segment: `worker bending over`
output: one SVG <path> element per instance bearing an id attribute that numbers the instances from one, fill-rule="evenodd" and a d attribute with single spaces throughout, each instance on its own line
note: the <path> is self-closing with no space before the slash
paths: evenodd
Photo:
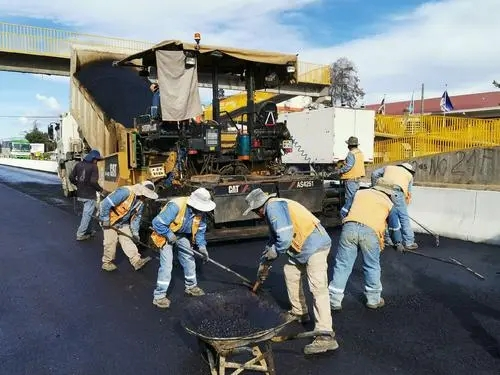
<path id="1" fill-rule="evenodd" d="M 411 164 L 407 163 L 403 163 L 395 166 L 390 165 L 385 167 L 380 168 L 372 172 L 371 179 L 372 185 L 375 185 L 378 179 L 382 177 L 393 185 L 393 189 L 392 200 L 396 207 L 397 211 L 397 215 L 400 223 L 400 227 L 404 249 L 413 250 L 418 248 L 418 246 L 415 242 L 415 236 L 410 221 L 407 206 L 411 201 L 411 197 L 413 182 L 413 178 L 415 171 Z M 389 228 L 393 232 L 396 228 Z M 393 244 L 397 246 L 397 242 Z"/>
<path id="2" fill-rule="evenodd" d="M 279 255 L 288 254 L 288 262 L 284 267 L 284 273 L 288 294 L 292 308 L 288 313 L 288 317 L 299 321 L 303 323 L 309 320 L 308 308 L 305 299 L 302 282 L 302 276 L 306 274 L 310 290 L 313 296 L 315 326 L 315 330 L 331 332 L 330 336 L 319 336 L 311 343 L 305 346 L 304 354 L 313 354 L 337 349 L 338 345 L 332 325 L 332 318 L 329 306 L 327 265 L 327 259 L 331 246 L 331 239 L 317 218 L 302 205 L 292 200 L 275 198 L 276 194 L 268 195 L 260 189 L 255 189 L 248 194 L 245 199 L 249 207 L 242 215 L 247 215 L 252 211 L 261 218 L 265 218 L 270 230 L 270 238 L 265 250 L 259 267 L 258 278 L 264 281 L 266 269 L 265 264 L 274 261 Z"/>
<path id="3" fill-rule="evenodd" d="M 198 188 L 188 197 L 178 197 L 170 200 L 153 220 L 152 225 L 154 230 L 151 237 L 156 246 L 160 249 L 160 267 L 158 273 L 156 287 L 153 293 L 153 304 L 161 308 L 166 308 L 170 307 L 170 301 L 166 296 L 167 290 L 170 284 L 173 265 L 173 247 L 177 247 L 179 260 L 184 272 L 185 294 L 193 296 L 202 296 L 205 292 L 197 286 L 196 265 L 192 249 L 193 244 L 208 260 L 205 237 L 206 227 L 206 213 L 215 209 L 216 205 L 211 199 L 210 193 L 204 188 Z"/>
<path id="4" fill-rule="evenodd" d="M 113 262 L 116 255 L 116 246 L 119 241 L 123 251 L 136 271 L 142 268 L 145 264 L 151 260 L 151 257 L 141 258 L 139 251 L 132 238 L 134 238 L 139 242 L 139 230 L 145 199 L 151 199 L 156 200 L 158 197 L 154 190 L 155 188 L 153 183 L 148 180 L 142 183 L 129 186 L 120 187 L 106 197 L 100 204 L 100 221 L 103 229 L 104 241 L 104 251 L 102 259 L 102 269 L 106 271 L 114 271 L 117 267 Z"/>
<path id="5" fill-rule="evenodd" d="M 335 172 L 340 175 L 340 179 L 344 181 L 345 191 L 345 202 L 344 206 L 341 210 L 341 217 L 344 218 L 347 213 L 346 205 L 350 205 L 355 194 L 359 189 L 360 183 L 360 179 L 365 176 L 364 156 L 360 149 L 358 148 L 359 144 L 357 137 L 352 136 L 346 141 L 349 151 L 346 157 L 344 166 Z"/>
<path id="6" fill-rule="evenodd" d="M 332 310 L 341 310 L 345 287 L 360 249 L 363 259 L 363 266 L 365 285 L 366 306 L 372 310 L 384 306 L 385 302 L 381 295 L 382 290 L 380 260 L 380 253 L 384 246 L 384 234 L 387 220 L 394 211 L 394 206 L 390 197 L 393 191 L 392 184 L 381 178 L 373 188 L 357 191 L 351 206 L 347 207 L 348 211 L 347 217 L 344 219 L 334 266 L 333 277 L 329 284 L 330 302 Z"/>

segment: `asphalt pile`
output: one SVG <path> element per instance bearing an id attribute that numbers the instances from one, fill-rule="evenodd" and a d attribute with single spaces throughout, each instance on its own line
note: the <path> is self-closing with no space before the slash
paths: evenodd
<path id="1" fill-rule="evenodd" d="M 187 306 L 186 313 L 185 325 L 195 332 L 206 337 L 217 338 L 232 338 L 248 336 L 267 330 L 274 328 L 284 322 L 282 312 L 276 304 L 249 291 L 239 289 L 223 293 L 216 293 L 208 294 L 193 301 Z"/>

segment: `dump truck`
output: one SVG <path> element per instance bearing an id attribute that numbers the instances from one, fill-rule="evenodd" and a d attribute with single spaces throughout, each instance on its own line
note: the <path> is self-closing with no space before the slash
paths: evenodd
<path id="1" fill-rule="evenodd" d="M 105 158 L 99 163 L 100 183 L 106 191 L 112 191 L 120 186 L 134 184 L 147 179 L 154 181 L 160 199 L 149 203 L 145 209 L 141 238 L 147 240 L 151 220 L 168 200 L 174 197 L 187 194 L 199 187 L 205 187 L 210 191 L 217 206 L 210 218 L 207 233 L 208 240 L 238 238 L 259 236 L 267 232 L 264 222 L 254 214 L 241 215 L 246 207 L 245 197 L 254 187 L 298 201 L 323 220 L 326 226 L 338 223 L 338 213 L 342 204 L 342 189 L 329 189 L 323 177 L 312 173 L 290 175 L 281 161 L 283 155 L 291 151 L 289 147 L 291 136 L 285 123 L 278 121 L 277 105 L 272 102 L 254 103 L 254 90 L 273 90 L 278 93 L 285 87 L 289 93 L 297 83 L 297 55 L 293 55 L 202 45 L 199 38 L 195 38 L 196 43 L 168 40 L 133 55 L 117 54 L 92 49 L 76 48 L 72 50 L 71 65 L 71 112 L 61 122 L 62 135 L 66 124 L 72 137 L 68 150 L 58 153 L 60 176 L 68 176 L 73 165 L 90 149 L 98 149 Z M 219 83 L 229 81 L 247 91 L 247 109 L 241 113 L 244 122 L 235 123 L 230 116 L 221 116 L 218 97 Z M 210 83 L 213 89 L 212 119 L 203 121 L 198 86 L 201 81 Z M 159 87 L 159 102 L 153 97 Z M 74 139 L 75 129 L 80 141 Z"/>

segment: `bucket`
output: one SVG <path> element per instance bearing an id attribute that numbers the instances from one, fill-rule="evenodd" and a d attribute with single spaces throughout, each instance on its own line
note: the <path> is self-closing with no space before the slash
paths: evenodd
<path id="1" fill-rule="evenodd" d="M 241 160 L 249 160 L 250 158 L 250 153 L 251 149 L 250 142 L 250 135 L 248 134 L 239 134 L 237 138 L 237 151 L 238 159 Z"/>

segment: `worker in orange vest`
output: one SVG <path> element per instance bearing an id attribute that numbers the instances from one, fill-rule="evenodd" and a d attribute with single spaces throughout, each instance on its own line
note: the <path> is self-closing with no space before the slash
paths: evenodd
<path id="1" fill-rule="evenodd" d="M 371 309 L 376 309 L 384 306 L 385 302 L 381 296 L 382 288 L 381 280 L 380 253 L 384 246 L 384 234 L 388 219 L 394 214 L 395 206 L 391 199 L 393 191 L 392 183 L 381 178 L 373 188 L 359 190 L 355 195 L 351 205 L 347 206 L 348 214 L 344 219 L 334 266 L 333 277 L 329 284 L 330 304 L 332 310 L 341 310 L 346 285 L 351 273 L 359 251 L 362 255 L 365 285 L 366 306 Z"/>

